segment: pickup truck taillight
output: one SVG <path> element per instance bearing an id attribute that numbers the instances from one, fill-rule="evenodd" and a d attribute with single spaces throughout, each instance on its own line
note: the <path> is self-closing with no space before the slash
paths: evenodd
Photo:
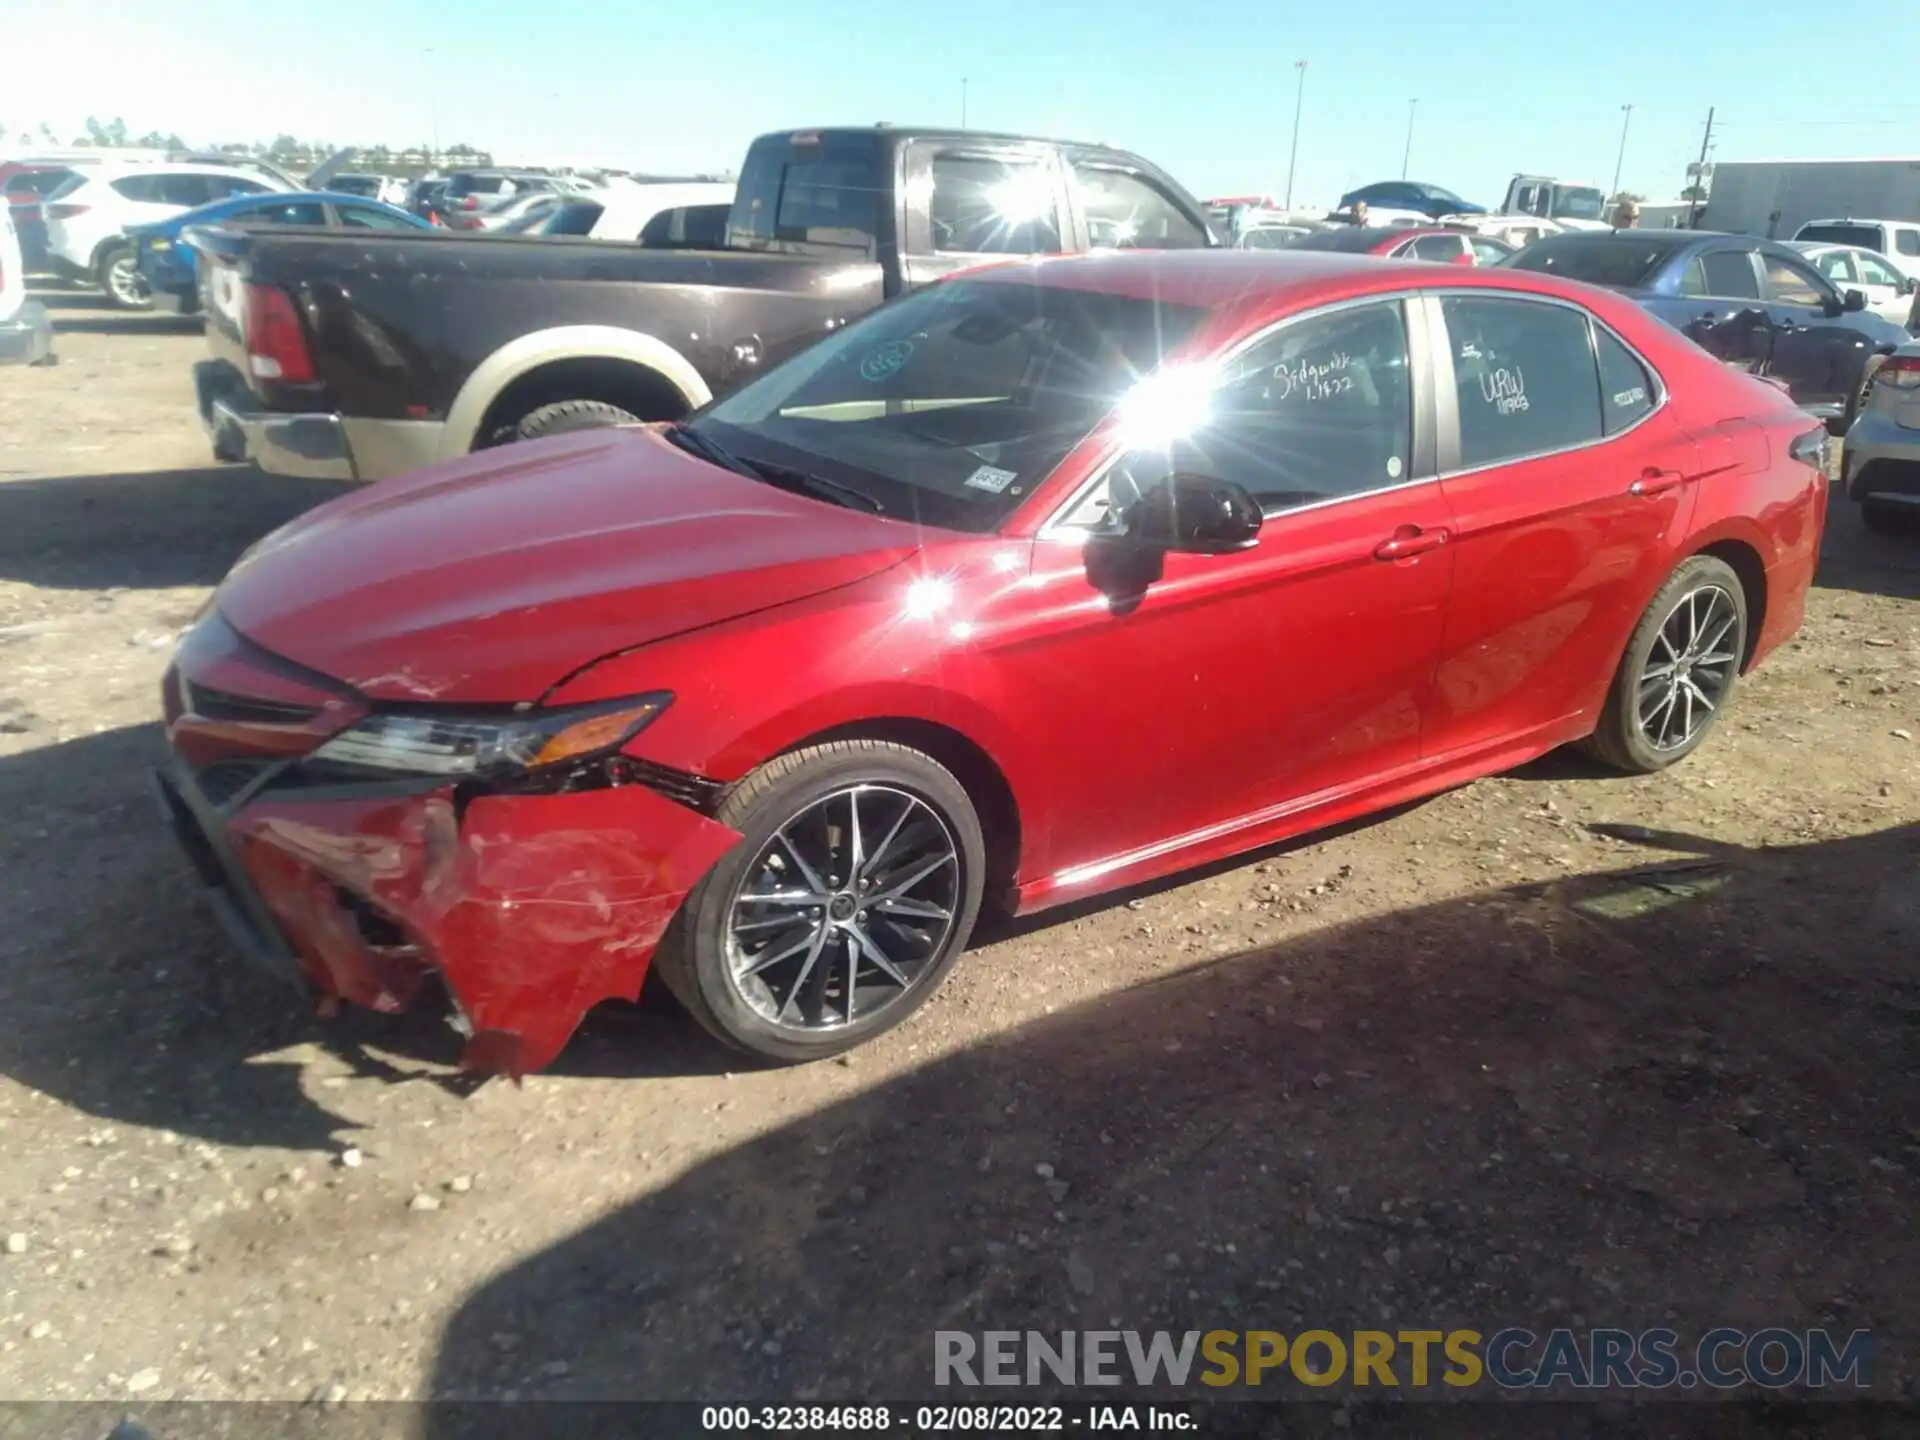
<path id="1" fill-rule="evenodd" d="M 86 204 L 66 203 L 50 204 L 45 207 L 45 217 L 50 220 L 65 220 L 75 218 L 89 211 L 92 207 Z"/>
<path id="2" fill-rule="evenodd" d="M 290 384 L 312 383 L 316 377 L 305 336 L 291 297 L 279 288 L 248 282 L 245 287 L 245 332 L 249 371 L 255 377 Z"/>

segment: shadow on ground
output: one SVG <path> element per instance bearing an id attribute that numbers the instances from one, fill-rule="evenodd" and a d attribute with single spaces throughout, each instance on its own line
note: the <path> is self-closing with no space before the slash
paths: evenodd
<path id="1" fill-rule="evenodd" d="M 496 1279 L 467 1300 L 444 1330 L 434 1388 L 440 1395 L 799 1400 L 929 1394 L 933 1330 L 1476 1328 L 1667 1324 L 1691 1338 L 1713 1325 L 1868 1328 L 1878 1336 L 1877 1390 L 1914 1373 L 1920 1267 L 1911 1240 L 1920 1144 L 1915 1022 L 1920 1019 L 1920 824 L 1853 839 L 1756 852 L 1634 831 L 1650 847 L 1646 868 L 1497 891 L 1322 931 L 1089 1004 L 943 1060 L 740 1147 Z"/>
<path id="2" fill-rule="evenodd" d="M 0 579 L 63 589 L 155 588 L 217 584 L 243 549 L 279 525 L 348 488 L 340 483 L 266 476 L 252 466 L 232 465 L 198 469 L 26 479 L 0 484 Z"/>
<path id="3" fill-rule="evenodd" d="M 59 335 L 73 333 L 105 335 L 193 335 L 201 333 L 204 327 L 202 317 L 151 312 L 92 311 L 75 309 L 56 313 L 53 319 L 56 354 Z"/>
<path id="4" fill-rule="evenodd" d="M 1908 600 L 1920 599 L 1920 524 L 1911 525 L 1906 534 L 1878 535 L 1866 531 L 1858 504 L 1837 495 L 1832 501 L 1815 583 L 1822 588 L 1888 596 Z"/>

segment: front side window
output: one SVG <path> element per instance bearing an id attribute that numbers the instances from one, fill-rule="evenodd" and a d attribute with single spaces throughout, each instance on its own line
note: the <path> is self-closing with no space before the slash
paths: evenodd
<path id="1" fill-rule="evenodd" d="M 814 345 L 703 412 L 693 425 L 775 482 L 797 470 L 856 488 L 876 501 L 884 513 L 962 530 L 991 531 L 1170 353 L 1191 335 L 1206 311 L 1142 298 L 983 278 L 945 282 L 908 295 Z"/>
<path id="2" fill-rule="evenodd" d="M 1172 449 L 1171 470 L 1191 471 L 1240 483 L 1257 499 L 1268 514 L 1387 488 L 1411 479 L 1412 405 L 1407 339 L 1402 307 L 1396 300 L 1351 306 L 1285 325 L 1232 360 L 1211 395 L 1205 422 Z"/>
<path id="3" fill-rule="evenodd" d="M 1867 284 L 1899 288 L 1905 278 L 1890 265 L 1874 256 L 1863 252 L 1855 257 L 1861 281 Z"/>
<path id="4" fill-rule="evenodd" d="M 164 199 L 161 184 L 163 177 L 151 175 L 132 175 L 118 178 L 110 182 L 110 188 L 124 199 L 138 203 L 169 203 Z"/>
<path id="5" fill-rule="evenodd" d="M 1466 252 L 1464 238 L 1454 235 L 1427 235 L 1419 237 L 1411 243 L 1411 256 L 1416 259 L 1449 263 L 1457 260 Z"/>
<path id="6" fill-rule="evenodd" d="M 1441 300 L 1455 374 L 1462 467 L 1472 468 L 1592 443 L 1604 436 L 1601 396 L 1586 315 L 1564 306 L 1507 298 L 1449 297 Z"/>
<path id="7" fill-rule="evenodd" d="M 1055 253 L 1063 248 L 1051 170 L 1038 160 L 946 153 L 932 156 L 932 187 L 929 209 L 936 253 L 1022 254 Z"/>
<path id="8" fill-rule="evenodd" d="M 404 230 L 416 228 L 400 216 L 369 207 L 343 206 L 338 210 L 343 227 L 379 230 Z"/>
<path id="9" fill-rule="evenodd" d="M 1077 162 L 1073 166 L 1073 178 L 1087 220 L 1092 248 L 1147 249 L 1204 248 L 1208 243 L 1206 232 L 1165 194 L 1142 177 L 1113 168 Z"/>
<path id="10" fill-rule="evenodd" d="M 1708 253 L 1700 260 L 1704 295 L 1724 298 L 1759 299 L 1759 292 L 1749 252 L 1737 250 L 1722 250 Z"/>
<path id="11" fill-rule="evenodd" d="M 1805 307 L 1821 307 L 1828 298 L 1827 290 L 1809 269 L 1783 256 L 1767 253 L 1761 255 L 1765 284 L 1765 298 L 1772 303 Z"/>

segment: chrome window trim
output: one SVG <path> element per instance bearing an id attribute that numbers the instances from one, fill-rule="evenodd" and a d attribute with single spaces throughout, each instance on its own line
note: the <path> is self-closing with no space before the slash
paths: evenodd
<path id="1" fill-rule="evenodd" d="M 1422 292 L 1431 307 L 1430 327 L 1437 340 L 1431 360 L 1442 367 L 1445 383 L 1436 375 L 1435 388 L 1441 420 L 1438 438 L 1442 455 L 1436 478 L 1442 481 L 1474 475 L 1505 466 L 1577 453 L 1613 443 L 1634 432 L 1665 408 L 1671 395 L 1661 373 L 1636 346 L 1595 313 L 1580 304 L 1554 296 L 1479 287 L 1452 287 Z M 1551 305 L 1572 311 L 1587 320 L 1589 351 L 1595 362 L 1596 394 L 1598 390 L 1598 356 L 1594 347 L 1596 330 L 1605 332 L 1627 351 L 1651 378 L 1656 394 L 1654 404 L 1634 423 L 1610 434 L 1603 433 L 1593 440 L 1503 458 L 1470 466 L 1460 465 L 1457 392 L 1441 302 L 1447 298 L 1491 298 Z"/>
<path id="2" fill-rule="evenodd" d="M 1439 394 L 1432 377 L 1418 361 L 1419 350 L 1430 347 L 1430 322 L 1418 302 L 1426 292 L 1418 288 L 1371 293 L 1330 302 L 1282 317 L 1245 336 L 1210 362 L 1222 368 L 1287 326 L 1365 305 L 1399 303 L 1407 342 L 1412 397 L 1412 443 L 1407 476 L 1396 483 L 1367 491 L 1335 496 L 1322 501 L 1276 510 L 1268 518 L 1280 518 L 1309 512 L 1437 480 L 1434 413 Z M 1064 501 L 1058 504 L 1035 533 L 1036 540 L 1082 540 L 1098 533 L 1094 528 L 1065 520 L 1107 477 L 1126 452 L 1116 447 Z"/>

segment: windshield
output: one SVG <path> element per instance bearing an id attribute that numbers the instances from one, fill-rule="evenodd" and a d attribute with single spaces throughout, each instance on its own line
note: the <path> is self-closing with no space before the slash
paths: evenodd
<path id="1" fill-rule="evenodd" d="M 1674 252 L 1674 246 L 1636 239 L 1631 231 L 1605 235 L 1575 235 L 1543 237 L 1502 263 L 1509 268 L 1550 273 L 1581 282 L 1622 289 L 1642 288 Z"/>
<path id="2" fill-rule="evenodd" d="M 962 530 L 993 530 L 1166 354 L 1190 336 L 1205 312 L 1200 308 L 1032 283 L 962 280 L 936 285 L 883 308 L 702 412 L 692 424 L 748 465 L 803 469 L 870 495 L 884 514 Z"/>
<path id="3" fill-rule="evenodd" d="M 1552 217 L 1557 219 L 1602 220 L 1606 199 L 1598 189 L 1590 187 L 1565 187 L 1560 190 L 1552 211 Z"/>
<path id="4" fill-rule="evenodd" d="M 1824 224 L 1816 223 L 1802 226 L 1795 238 L 1799 241 L 1841 244 L 1878 251 L 1882 248 L 1882 239 L 1879 227 L 1844 223 Z"/>

